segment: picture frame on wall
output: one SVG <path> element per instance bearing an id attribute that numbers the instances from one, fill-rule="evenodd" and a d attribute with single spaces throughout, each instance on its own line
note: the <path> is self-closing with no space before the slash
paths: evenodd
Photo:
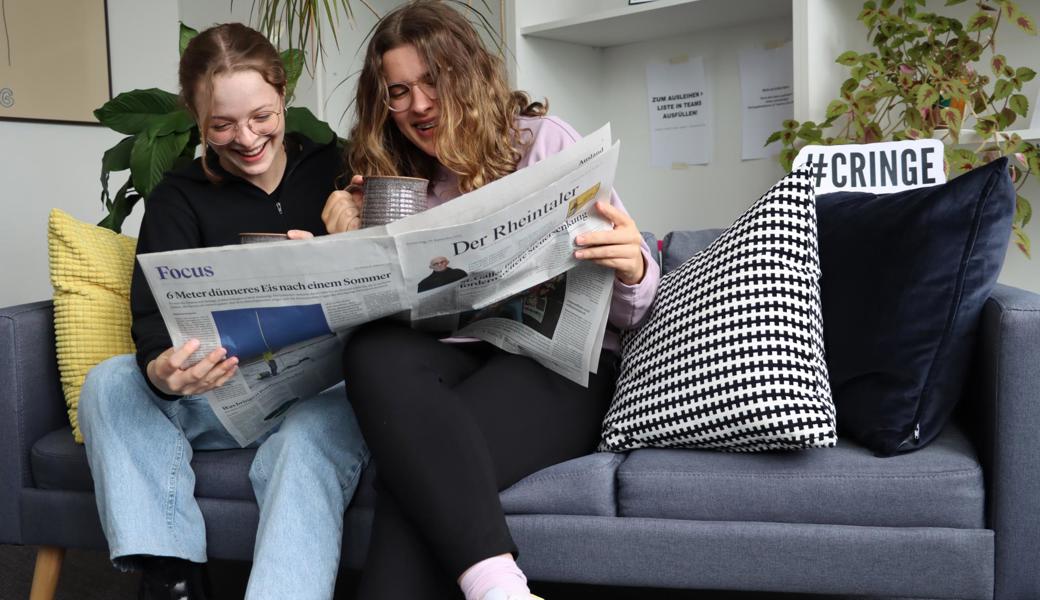
<path id="1" fill-rule="evenodd" d="M 112 98 L 106 0 L 0 0 L 0 119 L 70 123 L 97 124 L 93 111 Z"/>

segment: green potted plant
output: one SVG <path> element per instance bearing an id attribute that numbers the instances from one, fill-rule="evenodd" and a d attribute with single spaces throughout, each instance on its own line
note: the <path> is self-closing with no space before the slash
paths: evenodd
<path id="1" fill-rule="evenodd" d="M 868 40 L 875 50 L 864 53 L 848 51 L 837 57 L 836 62 L 849 68 L 849 78 L 842 83 L 838 97 L 828 104 L 823 122 L 786 120 L 781 130 L 773 133 L 765 144 L 781 142 L 780 164 L 789 170 L 800 148 L 808 144 L 843 144 L 938 137 L 946 141 L 945 167 L 951 177 L 1003 156 L 1009 156 L 1012 177 L 1020 191 L 1031 172 L 1040 171 L 1040 147 L 1013 132 L 1018 118 L 1027 116 L 1029 101 L 1022 93 L 1023 84 L 1035 78 L 1035 71 L 1027 67 L 1013 67 L 997 49 L 997 30 L 1007 20 L 1029 35 L 1037 35 L 1036 22 L 1011 0 L 975 0 L 977 10 L 965 21 L 925 10 L 926 0 L 871 0 L 864 3 L 858 19 L 868 30 Z M 1030 256 L 1030 240 L 1024 229 L 1031 219 L 1031 202 L 1019 193 L 1012 233 L 1015 244 L 1025 255 Z M 960 4 L 967 0 L 946 0 L 945 6 Z M 968 125 L 975 135 L 965 135 L 964 126 Z"/>
<path id="2" fill-rule="evenodd" d="M 200 138 L 197 126 L 189 113 L 180 103 L 176 94 L 159 89 L 153 88 L 123 92 L 93 112 L 95 116 L 103 125 L 127 136 L 103 154 L 101 173 L 101 201 L 108 213 L 98 225 L 118 232 L 137 201 L 148 196 L 167 171 L 191 162 L 195 157 Z M 318 142 L 330 142 L 336 135 L 328 125 L 316 118 L 308 108 L 290 107 L 285 111 L 286 132 L 299 132 Z M 287 70 L 287 101 L 291 101 L 295 87 L 305 62 L 304 53 L 298 49 L 290 49 L 280 53 Z M 110 173 L 127 170 L 130 174 L 113 196 L 109 190 Z M 197 31 L 180 24 L 180 49 L 181 53 Z"/>

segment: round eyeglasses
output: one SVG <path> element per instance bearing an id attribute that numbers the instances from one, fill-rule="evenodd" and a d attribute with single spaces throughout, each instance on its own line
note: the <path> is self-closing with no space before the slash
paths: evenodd
<path id="1" fill-rule="evenodd" d="M 221 146 L 229 144 L 237 137 L 239 122 L 223 121 L 212 122 L 208 125 L 206 139 L 212 145 Z M 264 111 L 252 115 L 247 121 L 247 126 L 250 131 L 259 136 L 269 135 L 275 132 L 279 126 L 281 111 Z"/>
<path id="2" fill-rule="evenodd" d="M 413 96 L 413 88 L 418 88 L 429 100 L 436 100 L 438 96 L 436 84 L 428 78 L 424 78 L 419 80 L 410 82 L 397 82 L 389 84 L 386 89 L 387 93 L 386 101 L 389 109 L 394 112 L 402 112 L 411 108 Z"/>

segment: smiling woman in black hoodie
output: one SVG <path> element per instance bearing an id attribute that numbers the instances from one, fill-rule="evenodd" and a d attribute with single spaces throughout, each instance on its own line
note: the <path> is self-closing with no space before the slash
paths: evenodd
<path id="1" fill-rule="evenodd" d="M 186 360 L 200 345 L 195 339 L 175 348 L 138 265 L 130 289 L 136 354 L 109 359 L 90 371 L 79 401 L 79 423 L 84 434 L 101 520 L 115 566 L 125 569 L 143 568 L 140 598 L 206 598 L 200 564 L 206 562 L 206 537 L 202 513 L 194 498 L 192 451 L 238 447 L 202 396 L 234 378 L 239 362 L 220 347 L 191 367 Z M 148 198 L 137 249 L 141 253 L 236 244 L 239 232 L 289 232 L 291 237 L 303 236 L 302 231 L 325 231 L 320 213 L 343 165 L 334 144 L 319 145 L 301 136 L 285 135 L 285 71 L 277 52 L 261 34 L 240 24 L 224 24 L 203 32 L 190 42 L 180 61 L 181 98 L 194 116 L 204 141 L 202 156 L 185 169 L 167 175 Z M 249 477 L 261 511 L 247 598 L 332 598 L 339 561 L 343 514 L 368 456 L 350 405 L 342 401 L 342 385 L 294 405 L 274 432 L 259 440 Z"/>

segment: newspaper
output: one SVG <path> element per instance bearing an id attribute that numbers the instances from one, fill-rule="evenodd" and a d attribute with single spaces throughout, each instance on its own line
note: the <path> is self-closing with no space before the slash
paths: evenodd
<path id="1" fill-rule="evenodd" d="M 612 227 L 594 208 L 596 201 L 609 201 L 619 150 L 607 126 L 553 156 L 442 205 L 388 225 L 309 239 L 142 254 L 138 259 L 175 346 L 195 337 L 202 343 L 188 362 L 196 362 L 218 346 L 240 359 L 238 372 L 224 385 L 206 395 L 220 421 L 243 447 L 279 423 L 290 406 L 342 380 L 341 350 L 353 327 L 382 317 L 397 316 L 410 319 L 415 327 L 448 333 L 446 342 L 482 339 L 506 351 L 525 355 L 583 386 L 598 364 L 613 286 L 612 270 L 573 258 L 574 238 L 583 233 Z"/>

